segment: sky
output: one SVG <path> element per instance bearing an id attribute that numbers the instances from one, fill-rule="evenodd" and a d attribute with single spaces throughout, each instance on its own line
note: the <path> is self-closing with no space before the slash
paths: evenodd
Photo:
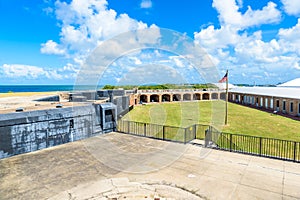
<path id="1" fill-rule="evenodd" d="M 59 84 L 74 84 L 86 60 L 99 46 L 104 44 L 112 38 L 129 31 L 155 28 L 155 30 L 169 29 L 189 37 L 193 42 L 204 50 L 218 71 L 220 79 L 229 69 L 229 82 L 235 84 L 276 84 L 286 82 L 300 77 L 300 0 L 191 0 L 187 1 L 161 0 L 58 0 L 0 0 L 0 85 L 33 84 Z M 154 49 L 128 53 L 121 56 L 110 66 L 120 74 L 125 67 L 135 67 L 135 70 L 128 72 L 122 77 L 138 77 L 146 71 L 159 83 L 172 82 L 172 79 L 165 78 L 175 74 L 174 79 L 184 82 L 188 76 L 191 83 L 202 83 L 205 79 L 194 76 L 195 72 L 187 61 L 180 55 L 170 52 L 165 52 L 159 49 Z M 115 84 L 120 78 L 106 76 L 102 84 Z M 179 75 L 185 73 L 185 78 L 181 79 Z M 150 79 L 146 82 L 154 81 Z M 110 51 L 115 49 L 106 49 Z M 134 82 L 140 84 L 143 82 Z"/>

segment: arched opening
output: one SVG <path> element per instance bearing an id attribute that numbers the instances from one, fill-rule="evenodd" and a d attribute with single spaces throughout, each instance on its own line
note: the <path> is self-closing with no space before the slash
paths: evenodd
<path id="1" fill-rule="evenodd" d="M 180 101 L 181 99 L 181 95 L 179 94 L 173 94 L 173 101 Z"/>
<path id="2" fill-rule="evenodd" d="M 209 99 L 209 94 L 208 93 L 204 93 L 202 96 L 202 99 L 205 100 L 209 100 L 210 98 Z"/>
<path id="3" fill-rule="evenodd" d="M 193 93 L 193 100 L 201 100 L 201 95 L 199 93 L 195 93 L 194 95 Z"/>
<path id="4" fill-rule="evenodd" d="M 163 94 L 162 97 L 162 101 L 165 102 L 170 102 L 170 95 L 168 94 Z"/>
<path id="5" fill-rule="evenodd" d="M 212 93 L 212 97 L 210 97 L 214 100 L 220 99 L 218 97 L 218 93 Z"/>
<path id="6" fill-rule="evenodd" d="M 191 99 L 191 94 L 184 94 L 183 97 L 183 101 L 190 101 Z"/>
<path id="7" fill-rule="evenodd" d="M 147 100 L 147 95 L 141 95 L 140 98 L 140 103 L 148 103 Z"/>
<path id="8" fill-rule="evenodd" d="M 150 96 L 150 102 L 159 102 L 159 95 L 154 94 Z"/>
<path id="9" fill-rule="evenodd" d="M 226 100 L 226 93 L 221 93 L 220 95 L 220 99 L 225 100 Z"/>

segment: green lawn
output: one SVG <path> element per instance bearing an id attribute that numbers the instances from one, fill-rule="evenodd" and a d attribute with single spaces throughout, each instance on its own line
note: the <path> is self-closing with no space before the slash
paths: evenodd
<path id="1" fill-rule="evenodd" d="M 126 120 L 167 125 L 185 127 L 195 124 L 211 124 L 215 125 L 222 124 L 224 120 L 224 111 L 225 105 L 223 101 L 200 101 L 198 102 L 179 102 L 156 104 L 150 104 L 137 106 L 123 118 Z M 277 115 L 272 115 L 268 113 L 254 109 L 235 104 L 229 103 L 228 106 L 228 126 L 217 126 L 224 132 L 266 137 L 289 140 L 300 141 L 300 121 L 294 120 Z"/>

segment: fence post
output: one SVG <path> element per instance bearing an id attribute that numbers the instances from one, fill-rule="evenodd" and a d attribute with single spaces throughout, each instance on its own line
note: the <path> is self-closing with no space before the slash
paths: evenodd
<path id="1" fill-rule="evenodd" d="M 262 137 L 260 137 L 259 144 L 259 154 L 261 157 L 262 153 Z"/>
<path id="2" fill-rule="evenodd" d="M 129 135 L 130 131 L 130 121 L 128 121 L 128 125 L 127 129 L 129 130 L 127 132 Z"/>
<path id="3" fill-rule="evenodd" d="M 185 128 L 184 135 L 184 142 L 186 145 L 186 138 L 187 132 L 187 128 Z"/>
<path id="4" fill-rule="evenodd" d="M 197 129 L 197 124 L 194 124 L 194 128 L 193 126 L 194 130 L 193 129 L 194 138 L 192 139 L 196 139 Z"/>
<path id="5" fill-rule="evenodd" d="M 212 133 L 211 126 L 209 126 L 208 129 L 205 130 L 205 147 L 209 147 L 209 145 L 212 140 Z"/>
<path id="6" fill-rule="evenodd" d="M 230 153 L 232 150 L 232 134 L 230 134 Z"/>
<path id="7" fill-rule="evenodd" d="M 144 136 L 146 136 L 146 123 L 144 123 Z"/>
<path id="8" fill-rule="evenodd" d="M 297 142 L 294 142 L 294 154 L 293 158 L 294 156 L 293 160 L 295 163 L 296 159 L 297 146 Z"/>
<path id="9" fill-rule="evenodd" d="M 161 139 L 165 140 L 165 126 L 163 126 L 163 138 Z"/>

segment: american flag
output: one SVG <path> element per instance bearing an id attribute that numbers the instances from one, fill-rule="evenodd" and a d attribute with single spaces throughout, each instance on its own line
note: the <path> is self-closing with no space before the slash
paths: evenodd
<path id="1" fill-rule="evenodd" d="M 228 73 L 227 71 L 223 78 L 219 80 L 219 83 L 223 83 L 227 81 L 228 79 Z"/>

